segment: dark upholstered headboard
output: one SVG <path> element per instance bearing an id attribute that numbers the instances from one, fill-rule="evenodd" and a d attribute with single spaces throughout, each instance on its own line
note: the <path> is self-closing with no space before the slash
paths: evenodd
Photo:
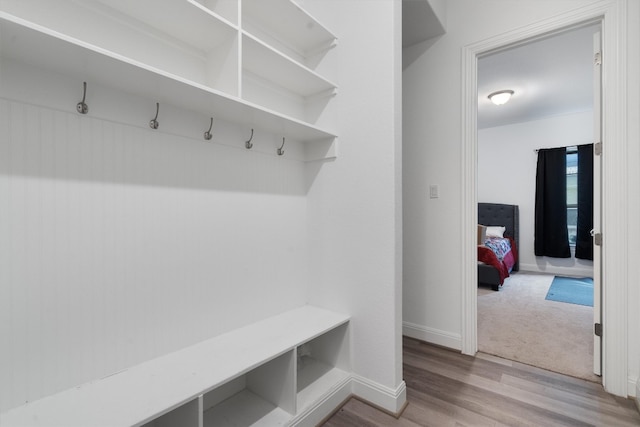
<path id="1" fill-rule="evenodd" d="M 503 226 L 506 228 L 505 233 L 505 237 L 512 237 L 516 243 L 516 247 L 520 248 L 519 237 L 519 208 L 517 205 L 513 205 L 490 203 L 478 203 L 478 224 L 488 226 Z M 519 270 L 519 260 L 513 267 L 514 272 Z"/>

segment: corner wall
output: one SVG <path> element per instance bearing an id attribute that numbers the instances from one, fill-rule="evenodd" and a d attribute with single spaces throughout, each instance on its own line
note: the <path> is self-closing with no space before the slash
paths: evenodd
<path id="1" fill-rule="evenodd" d="M 392 412 L 398 412 L 405 400 L 405 386 L 402 379 L 401 306 L 402 237 L 401 168 L 401 1 L 379 1 L 343 0 L 331 2 L 306 0 L 305 4 L 337 32 L 338 42 L 336 49 L 339 93 L 335 101 L 338 107 L 339 149 L 337 160 L 317 164 L 308 171 L 313 178 L 309 191 L 310 281 L 309 303 L 351 314 L 352 358 L 356 394 Z"/>

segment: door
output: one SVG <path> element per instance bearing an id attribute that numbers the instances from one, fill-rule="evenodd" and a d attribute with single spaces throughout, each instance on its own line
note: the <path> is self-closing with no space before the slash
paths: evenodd
<path id="1" fill-rule="evenodd" d="M 594 115 L 594 154 L 593 177 L 594 181 L 593 214 L 593 227 L 592 234 L 594 239 L 593 264 L 594 298 L 593 310 L 594 324 L 594 352 L 593 370 L 596 375 L 601 375 L 602 359 L 602 344 L 600 334 L 596 333 L 596 325 L 601 325 L 602 303 L 601 305 L 602 292 L 601 259 L 601 246 L 596 243 L 596 237 L 601 233 L 601 158 L 599 146 L 602 147 L 601 116 L 601 61 L 602 57 L 601 46 L 601 34 L 599 30 L 594 36 L 594 101 L 593 105 Z"/>

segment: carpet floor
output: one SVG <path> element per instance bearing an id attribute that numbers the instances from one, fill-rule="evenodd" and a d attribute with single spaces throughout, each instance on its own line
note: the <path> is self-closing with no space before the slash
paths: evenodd
<path id="1" fill-rule="evenodd" d="M 545 298 L 554 276 L 519 272 L 509 277 L 498 292 L 482 288 L 478 288 L 478 343 L 479 351 L 572 376 L 600 383 L 601 379 L 592 373 L 593 363 L 593 307 L 546 300 Z"/>

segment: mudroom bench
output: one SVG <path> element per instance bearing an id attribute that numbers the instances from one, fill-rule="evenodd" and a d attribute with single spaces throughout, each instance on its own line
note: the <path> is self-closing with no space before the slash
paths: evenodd
<path id="1" fill-rule="evenodd" d="M 0 426 L 83 426 L 180 426 L 185 427 L 270 425 L 314 425 L 350 394 L 349 384 L 351 379 L 348 350 L 348 316 L 311 306 L 304 306 L 232 331 L 169 354 L 148 361 L 112 375 L 29 403 L 0 414 Z"/>

